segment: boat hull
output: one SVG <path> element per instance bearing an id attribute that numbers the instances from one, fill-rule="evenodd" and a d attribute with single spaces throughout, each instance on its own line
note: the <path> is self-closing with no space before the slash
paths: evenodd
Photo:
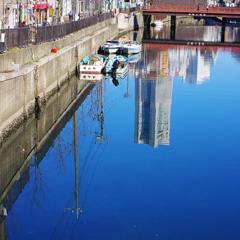
<path id="1" fill-rule="evenodd" d="M 82 81 L 89 81 L 94 82 L 101 81 L 103 79 L 103 75 L 101 74 L 80 74 L 80 78 L 78 78 Z"/>
<path id="2" fill-rule="evenodd" d="M 106 48 L 102 50 L 104 51 L 104 52 L 108 54 L 116 54 L 119 50 L 121 48 Z"/>
<path id="3" fill-rule="evenodd" d="M 105 64 L 100 65 L 96 65 L 80 64 L 80 75 L 81 73 L 88 74 L 99 74 L 101 73 L 103 68 L 104 68 Z"/>
<path id="4" fill-rule="evenodd" d="M 141 52 L 141 46 L 135 46 L 137 47 L 130 46 L 126 46 L 122 48 L 122 53 L 125 54 L 136 54 L 140 52 Z"/>

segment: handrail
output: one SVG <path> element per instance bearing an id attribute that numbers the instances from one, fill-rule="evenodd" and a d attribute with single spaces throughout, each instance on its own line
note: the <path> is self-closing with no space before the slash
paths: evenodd
<path id="1" fill-rule="evenodd" d="M 76 32 L 82 29 L 111 18 L 112 16 L 112 12 L 108 12 L 100 14 L 81 19 L 77 21 L 71 21 L 66 23 L 62 23 L 53 25 L 43 26 L 30 26 L 22 27 L 11 29 L 10 28 L 6 29 L 0 29 L 0 34 L 3 33 L 5 34 L 5 38 L 4 45 L 2 42 L 0 45 L 0 53 L 12 48 L 17 47 L 25 47 L 29 45 L 29 43 L 38 44 L 42 42 L 46 42 L 53 41 L 57 39 L 62 38 L 69 34 Z"/>

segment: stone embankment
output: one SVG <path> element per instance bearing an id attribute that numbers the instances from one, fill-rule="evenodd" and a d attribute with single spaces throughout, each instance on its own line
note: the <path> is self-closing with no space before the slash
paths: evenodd
<path id="1" fill-rule="evenodd" d="M 3 142 L 0 148 L 0 201 L 5 207 L 11 205 L 12 197 L 8 198 L 8 194 L 18 196 L 21 192 L 23 187 L 29 179 L 29 165 L 32 163 L 31 158 L 35 155 L 34 165 L 37 166 L 45 155 L 50 147 L 56 139 L 61 130 L 70 119 L 75 111 L 79 108 L 84 100 L 91 90 L 92 86 L 85 85 L 75 77 L 73 77 L 64 83 L 58 92 L 52 95 L 52 96 L 42 108 L 41 114 L 37 120 L 34 115 L 31 115 L 14 133 Z M 61 156 L 57 156 L 56 161 L 60 160 Z"/>
<path id="2" fill-rule="evenodd" d="M 22 124 L 22 122 L 38 109 L 38 107 L 45 103 L 54 92 L 58 91 L 63 84 L 68 79 L 75 73 L 79 60 L 84 56 L 96 51 L 102 43 L 110 39 L 117 37 L 120 31 L 118 27 L 119 23 L 117 18 L 112 18 L 89 27 L 73 34 L 68 35 L 64 39 L 60 39 L 52 42 L 43 43 L 39 45 L 34 45 L 21 49 L 14 49 L 0 56 L 0 143 L 16 129 Z M 124 31 L 129 31 L 133 29 L 133 23 L 134 19 L 133 14 L 128 19 L 128 24 L 124 26 Z M 140 28 L 143 25 L 142 16 L 138 12 L 137 16 Z M 51 53 L 52 48 L 60 49 L 55 54 Z"/>

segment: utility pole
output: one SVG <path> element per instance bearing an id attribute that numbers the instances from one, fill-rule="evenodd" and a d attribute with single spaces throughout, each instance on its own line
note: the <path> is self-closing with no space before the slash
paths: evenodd
<path id="1" fill-rule="evenodd" d="M 4 30 L 4 25 L 5 11 L 5 0 L 3 0 L 3 1 L 2 5 L 3 3 L 2 7 L 2 27 Z"/>
<path id="2" fill-rule="evenodd" d="M 79 218 L 79 216 L 82 212 L 82 210 L 83 209 L 79 208 L 79 193 L 78 188 L 79 190 L 79 186 L 78 177 L 79 179 L 78 172 L 78 141 L 77 124 L 77 113 L 75 112 L 73 116 L 73 134 L 74 152 L 74 159 L 75 177 L 75 191 L 74 195 L 75 201 L 75 207 L 73 208 L 66 208 L 65 211 L 69 211 L 72 213 L 76 213 L 76 217 L 78 221 Z"/>
<path id="3" fill-rule="evenodd" d="M 75 169 L 75 208 L 77 220 L 78 220 L 79 216 L 79 213 L 83 212 L 81 211 L 83 210 L 79 208 L 79 203 L 78 205 L 79 199 L 79 195 L 78 190 L 79 186 L 78 181 L 78 142 L 77 125 L 77 118 L 76 114 L 78 114 L 75 112 L 73 117 L 74 125 L 74 151 Z"/>

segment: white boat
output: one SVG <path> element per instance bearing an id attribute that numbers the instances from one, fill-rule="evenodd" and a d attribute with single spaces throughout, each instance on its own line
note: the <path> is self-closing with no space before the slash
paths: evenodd
<path id="1" fill-rule="evenodd" d="M 89 81 L 94 82 L 101 81 L 103 79 L 103 75 L 101 74 L 86 74 L 82 73 L 81 75 L 80 73 L 80 80 L 83 81 Z"/>
<path id="2" fill-rule="evenodd" d="M 123 44 L 122 51 L 123 54 L 136 54 L 140 52 L 141 52 L 142 49 L 141 44 L 136 43 L 132 42 L 127 43 Z"/>
<path id="3" fill-rule="evenodd" d="M 127 74 L 128 72 L 128 65 L 126 64 L 122 65 L 120 65 L 117 69 L 116 71 L 116 75 L 123 75 L 123 76 Z"/>
<path id="4" fill-rule="evenodd" d="M 108 41 L 103 45 L 100 47 L 100 52 L 102 51 L 104 53 L 111 54 L 115 54 L 119 51 L 120 51 L 121 48 L 123 44 L 118 40 L 111 40 L 113 41 Z"/>
<path id="5" fill-rule="evenodd" d="M 119 55 L 114 55 L 109 57 L 106 65 L 105 68 L 106 73 L 112 73 L 121 74 L 125 73 L 128 69 L 128 61 L 126 57 Z"/>
<path id="6" fill-rule="evenodd" d="M 104 68 L 105 67 L 107 58 L 104 56 L 96 54 L 90 56 L 86 56 L 81 60 L 79 70 L 81 75 L 82 74 L 100 74 Z"/>

